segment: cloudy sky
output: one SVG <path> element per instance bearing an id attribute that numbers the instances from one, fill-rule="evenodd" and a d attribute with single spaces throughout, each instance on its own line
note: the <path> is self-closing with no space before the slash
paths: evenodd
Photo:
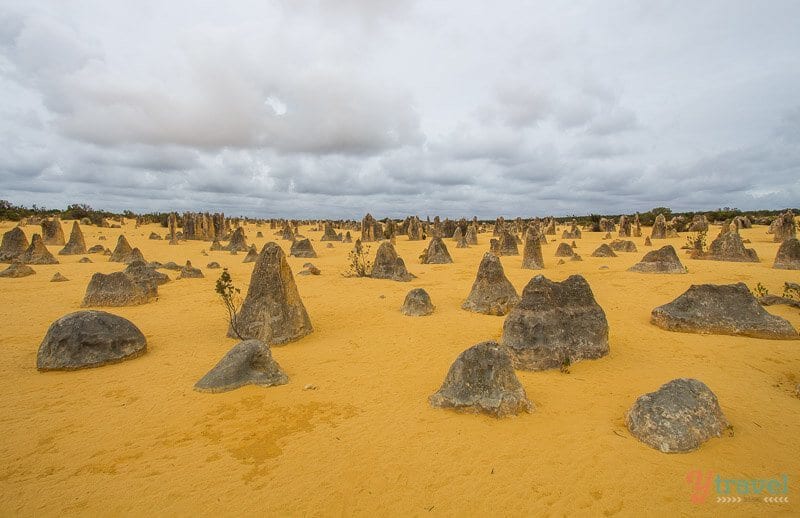
<path id="1" fill-rule="evenodd" d="M 481 1 L 389 0 L 129 1 L 3 0 L 0 13 L 0 199 L 59 208 L 76 201 L 114 210 L 221 210 L 233 214 L 299 217 L 359 217 L 368 210 L 378 217 L 412 214 L 485 217 L 634 211 L 665 205 L 680 210 L 733 206 L 745 209 L 797 206 L 800 191 L 800 1 L 771 1 Z"/>

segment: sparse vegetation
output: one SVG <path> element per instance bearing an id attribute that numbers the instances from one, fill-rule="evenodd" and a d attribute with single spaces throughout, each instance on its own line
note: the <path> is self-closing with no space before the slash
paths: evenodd
<path id="1" fill-rule="evenodd" d="M 359 239 L 356 239 L 354 247 L 348 255 L 348 267 L 343 275 L 347 277 L 366 277 L 370 275 L 372 271 L 372 262 L 370 259 L 370 247 L 368 246 L 364 247 Z"/>
<path id="2" fill-rule="evenodd" d="M 241 292 L 239 288 L 235 287 L 226 267 L 224 268 L 219 278 L 216 282 L 215 291 L 221 298 L 228 314 L 229 325 L 239 339 L 245 340 L 238 328 L 238 312 L 241 306 Z"/>
<path id="3" fill-rule="evenodd" d="M 760 298 L 769 295 L 769 290 L 760 282 L 758 282 L 754 290 L 752 290 L 753 294 L 758 298 Z"/>
<path id="4" fill-rule="evenodd" d="M 560 366 L 560 372 L 564 374 L 568 374 L 570 373 L 570 369 L 571 361 L 569 357 L 565 357 L 562 362 Z"/>
<path id="5" fill-rule="evenodd" d="M 785 282 L 783 290 L 783 297 L 793 300 L 800 300 L 800 285 L 793 283 Z"/>

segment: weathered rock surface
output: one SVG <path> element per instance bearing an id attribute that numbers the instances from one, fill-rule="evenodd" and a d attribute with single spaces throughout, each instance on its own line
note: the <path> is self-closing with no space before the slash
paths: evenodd
<path id="1" fill-rule="evenodd" d="M 462 305 L 462 309 L 478 313 L 501 316 L 507 314 L 520 299 L 514 287 L 504 274 L 504 270 L 500 259 L 494 254 L 486 252 L 479 266 L 476 278 L 472 286 L 471 291 Z"/>
<path id="2" fill-rule="evenodd" d="M 524 389 L 516 376 L 509 351 L 495 342 L 487 341 L 471 347 L 460 354 L 450 368 L 442 386 L 438 391 L 429 397 L 429 403 L 435 408 L 450 408 L 463 412 L 488 414 L 494 417 L 504 417 L 534 410 L 534 406 L 528 399 Z"/>
<path id="3" fill-rule="evenodd" d="M 602 244 L 596 249 L 592 252 L 592 257 L 617 257 L 617 256 L 609 245 L 604 243 Z"/>
<path id="4" fill-rule="evenodd" d="M 800 270 L 800 241 L 796 238 L 789 238 L 784 240 L 779 248 L 774 261 L 773 268 L 779 269 Z"/>
<path id="5" fill-rule="evenodd" d="M 109 274 L 98 273 L 93 275 L 89 283 L 82 303 L 82 307 L 105 306 L 112 307 L 141 305 L 149 302 L 157 297 L 157 286 L 154 281 L 143 280 L 137 280 L 123 272 L 116 272 Z"/>
<path id="6" fill-rule="evenodd" d="M 700 259 L 718 261 L 741 262 L 760 262 L 755 250 L 745 248 L 744 244 L 737 230 L 728 230 L 723 232 L 711 243 L 708 252 L 694 251 L 691 257 L 694 259 Z"/>
<path id="7" fill-rule="evenodd" d="M 25 264 L 44 265 L 53 264 L 58 264 L 59 262 L 48 250 L 39 234 L 34 234 L 29 247 L 16 259 Z"/>
<path id="8" fill-rule="evenodd" d="M 715 394 L 700 380 L 682 378 L 673 380 L 663 385 L 657 391 L 640 396 L 628 412 L 626 422 L 629 431 L 638 439 L 649 446 L 665 453 L 682 453 L 694 450 L 712 437 L 720 437 L 728 427 L 728 422 L 721 409 Z"/>
<path id="9" fill-rule="evenodd" d="M 251 244 L 247 254 L 243 260 L 242 262 L 245 263 L 255 262 L 257 260 L 258 256 L 258 252 L 256 247 L 255 244 Z"/>
<path id="10" fill-rule="evenodd" d="M 673 246 L 667 245 L 657 250 L 653 250 L 645 254 L 641 261 L 633 266 L 627 271 L 643 273 L 653 273 L 682 274 L 688 272 L 682 264 Z"/>
<path id="11" fill-rule="evenodd" d="M 132 256 L 133 250 L 124 235 L 120 235 L 118 239 L 117 244 L 109 259 L 110 262 L 129 263 L 133 257 Z"/>
<path id="12" fill-rule="evenodd" d="M 391 242 L 385 241 L 379 246 L 370 277 L 378 279 L 389 279 L 402 282 L 406 282 L 416 277 L 407 271 L 404 261 L 398 255 L 394 246 Z"/>
<path id="13" fill-rule="evenodd" d="M 637 248 L 634 242 L 629 240 L 613 240 L 609 245 L 611 249 L 615 251 L 626 252 L 637 252 Z"/>
<path id="14" fill-rule="evenodd" d="M 316 258 L 317 255 L 309 239 L 305 238 L 303 239 L 295 240 L 292 244 L 290 250 L 290 256 L 298 257 L 303 258 Z"/>
<path id="15" fill-rule="evenodd" d="M 0 262 L 12 262 L 24 253 L 29 246 L 29 243 L 27 237 L 22 229 L 18 227 L 15 227 L 11 230 L 4 233 L 0 247 Z"/>
<path id="16" fill-rule="evenodd" d="M 28 276 L 36 273 L 31 267 L 25 264 L 18 262 L 14 262 L 8 267 L 0 272 L 0 277 L 13 278 L 19 278 Z"/>
<path id="17" fill-rule="evenodd" d="M 77 221 L 76 220 L 73 224 L 69 240 L 66 244 L 63 249 L 59 251 L 59 255 L 81 255 L 87 253 L 85 241 L 83 234 Z"/>
<path id="18" fill-rule="evenodd" d="M 430 315 L 435 309 L 427 292 L 421 288 L 417 288 L 408 292 L 405 298 L 401 311 L 404 315 L 411 316 L 423 316 Z"/>
<path id="19" fill-rule="evenodd" d="M 191 261 L 187 260 L 183 268 L 181 268 L 180 273 L 177 278 L 179 279 L 196 278 L 205 278 L 201 270 L 192 266 Z"/>
<path id="20" fill-rule="evenodd" d="M 50 282 L 65 282 L 70 280 L 64 276 L 59 272 L 56 272 L 51 279 Z"/>
<path id="21" fill-rule="evenodd" d="M 670 303 L 654 308 L 651 313 L 651 322 L 655 325 L 670 331 L 709 334 L 742 335 L 756 338 L 777 339 L 798 339 L 797 332 L 788 321 L 780 317 L 772 315 L 763 309 L 744 283 L 724 285 L 693 285 L 683 294 Z"/>
<path id="22" fill-rule="evenodd" d="M 441 237 L 432 237 L 427 248 L 420 256 L 421 264 L 448 264 L 453 262 L 448 250 Z"/>
<path id="23" fill-rule="evenodd" d="M 219 393 L 236 389 L 246 385 L 256 385 L 266 387 L 287 384 L 289 379 L 278 364 L 272 357 L 269 346 L 260 340 L 251 339 L 240 342 L 227 352 L 217 365 L 213 368 L 195 384 L 194 389 L 201 392 Z"/>
<path id="24" fill-rule="evenodd" d="M 282 249 L 274 242 L 269 242 L 262 248 L 253 270 L 247 294 L 237 317 L 237 328 L 244 339 L 258 339 L 270 345 L 282 344 L 299 339 L 314 331 L 291 272 Z M 232 327 L 228 331 L 228 337 L 237 337 Z"/>
<path id="25" fill-rule="evenodd" d="M 525 235 L 525 241 L 523 249 L 522 268 L 525 269 L 544 269 L 544 263 L 540 237 L 537 232 L 530 228 L 527 228 Z"/>
<path id="26" fill-rule="evenodd" d="M 555 253 L 555 257 L 572 257 L 574 254 L 572 247 L 568 244 L 564 242 L 559 244 Z"/>
<path id="27" fill-rule="evenodd" d="M 95 367 L 135 358 L 146 352 L 146 339 L 140 330 L 130 321 L 122 317 L 101 311 L 86 311 L 73 312 L 60 318 L 51 324 L 38 350 L 37 359 L 37 367 L 40 371 L 55 370 L 72 370 Z"/>
<path id="28" fill-rule="evenodd" d="M 41 221 L 42 234 L 42 238 L 45 245 L 62 246 L 65 244 L 65 239 L 63 229 L 62 230 L 60 219 L 57 218 L 53 219 L 46 219 Z"/>
<path id="29" fill-rule="evenodd" d="M 573 275 L 561 282 L 553 282 L 538 274 L 525 287 L 520 301 L 509 314 L 504 322 L 501 343 L 509 348 L 516 368 L 527 370 L 542 370 L 554 368 L 581 360 L 599 358 L 609 353 L 608 336 L 608 323 L 603 309 L 598 305 L 586 280 L 581 275 Z"/>

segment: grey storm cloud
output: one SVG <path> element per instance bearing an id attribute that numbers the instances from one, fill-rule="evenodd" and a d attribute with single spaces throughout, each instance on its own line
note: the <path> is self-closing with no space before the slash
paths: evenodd
<path id="1" fill-rule="evenodd" d="M 380 217 L 411 214 L 453 216 L 539 215 L 646 210 L 659 204 L 687 210 L 732 206 L 748 209 L 794 206 L 800 198 L 800 62 L 800 3 L 778 0 L 761 5 L 746 1 L 674 2 L 529 2 L 520 0 L 496 3 L 443 1 L 305 0 L 242 1 L 221 7 L 213 1 L 90 1 L 78 3 L 10 0 L 0 7 L 0 197 L 19 203 L 58 206 L 79 201 L 114 210 L 222 210 L 236 214 L 300 217 L 358 217 L 367 210 Z"/>

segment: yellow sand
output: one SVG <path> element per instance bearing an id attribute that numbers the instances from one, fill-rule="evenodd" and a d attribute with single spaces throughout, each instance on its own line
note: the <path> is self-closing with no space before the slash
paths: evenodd
<path id="1" fill-rule="evenodd" d="M 226 252 L 199 253 L 211 243 L 195 241 L 173 246 L 146 238 L 152 230 L 164 234 L 163 227 L 123 228 L 131 244 L 141 248 L 147 260 L 184 262 L 187 258 L 205 271 L 206 279 L 177 280 L 159 288 L 158 302 L 109 310 L 132 320 L 148 338 L 148 353 L 131 361 L 82 371 L 38 373 L 35 368 L 36 351 L 51 321 L 78 309 L 91 274 L 121 270 L 122 266 L 92 254 L 93 264 L 78 264 L 79 256 L 58 256 L 60 265 L 34 266 L 35 277 L 0 280 L 0 515 L 369 515 L 665 515 L 714 514 L 751 515 L 800 513 L 800 486 L 800 401 L 793 393 L 800 374 L 800 342 L 671 333 L 648 324 L 651 309 L 683 293 L 691 283 L 761 283 L 778 294 L 785 280 L 800 280 L 798 272 L 771 269 L 777 247 L 764 226 L 742 231 L 762 259 L 758 264 L 693 261 L 681 254 L 689 275 L 648 275 L 625 272 L 647 251 L 641 238 L 634 238 L 640 251 L 613 258 L 590 258 L 603 234 L 587 233 L 577 242 L 584 261 L 556 265 L 556 242 L 545 245 L 546 276 L 559 281 L 576 272 L 586 277 L 609 320 L 611 353 L 603 359 L 574 364 L 570 372 L 517 373 L 537 411 L 503 420 L 430 408 L 426 398 L 438 389 L 456 355 L 477 342 L 499 338 L 504 318 L 474 314 L 460 309 L 491 236 L 480 233 L 480 246 L 462 250 L 446 239 L 454 265 L 420 265 L 416 259 L 427 243 L 398 238 L 397 250 L 417 279 L 408 283 L 342 277 L 350 244 L 320 244 L 321 233 L 303 229 L 316 248 L 321 276 L 294 276 L 315 329 L 311 335 L 272 351 L 290 378 L 290 384 L 273 388 L 247 387 L 223 394 L 197 393 L 191 388 L 236 341 L 225 337 L 225 312 L 213 289 L 220 271 L 204 268 L 213 259 L 230 268 L 234 281 L 245 290 L 253 266 Z M 716 393 L 735 435 L 712 440 L 690 454 L 663 454 L 644 445 L 628 434 L 623 418 L 636 397 L 676 377 L 697 377 Z M 789 475 L 791 503 L 691 504 L 685 475 L 695 468 L 744 479 Z M 406 293 L 417 286 L 427 289 L 437 309 L 431 317 L 404 317 L 398 311 Z M 501 258 L 509 278 L 519 291 L 536 272 L 520 268 L 521 256 Z M 88 246 L 101 242 L 113 249 L 120 230 L 84 227 Z M 248 241 L 260 246 L 274 239 L 288 252 L 288 242 L 274 238 L 268 227 L 247 227 Z M 800 328 L 800 312 L 785 306 L 768 308 Z M 295 274 L 308 259 L 288 258 Z M 57 270 L 71 280 L 63 283 L 48 282 Z M 665 241 L 680 248 L 685 237 Z M 24 227 L 29 238 L 38 227 Z M 63 222 L 68 237 L 71 222 Z"/>

